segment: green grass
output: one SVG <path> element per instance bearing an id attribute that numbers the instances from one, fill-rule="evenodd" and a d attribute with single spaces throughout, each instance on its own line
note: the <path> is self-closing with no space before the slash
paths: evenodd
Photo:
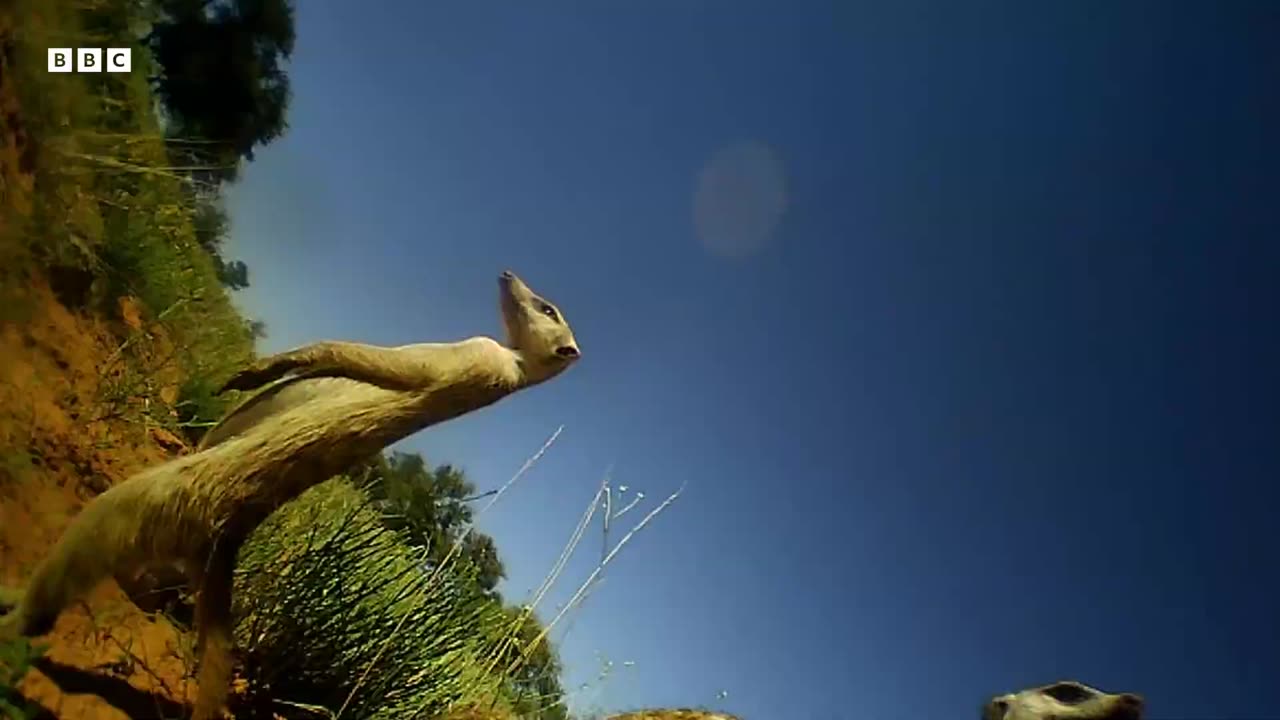
<path id="1" fill-rule="evenodd" d="M 273 515 L 252 537 L 240 554 L 237 584 L 237 645 L 244 653 L 250 686 L 271 691 L 266 708 L 281 713 L 280 701 L 297 700 L 336 712 L 346 704 L 345 716 L 356 718 L 433 718 L 452 707 L 508 703 L 509 689 L 487 663 L 508 624 L 501 606 L 449 571 L 432 576 L 421 555 L 407 547 L 396 533 L 386 528 L 364 492 L 338 478 L 314 488 Z"/>
<path id="2" fill-rule="evenodd" d="M 147 52 L 134 42 L 140 4 L 115 0 L 85 0 L 75 3 L 16 0 L 13 4 L 13 66 L 6 69 L 7 81 L 16 96 L 25 132 L 35 146 L 35 192 L 28 212 L 6 207 L 4 246 L 11 268 L 40 267 L 52 277 L 70 276 L 88 287 L 72 292 L 71 308 L 113 317 L 118 297 L 136 297 L 147 321 L 162 327 L 165 342 L 155 343 L 153 338 L 126 338 L 117 357 L 122 373 L 155 377 L 169 371 L 178 373 L 181 388 L 176 417 L 157 401 L 157 386 L 125 382 L 125 392 L 147 397 L 152 422 L 170 426 L 214 420 L 226 407 L 208 392 L 208 385 L 241 367 L 254 352 L 248 322 L 237 312 L 217 276 L 213 259 L 197 244 L 191 221 L 197 197 L 183 175 L 171 166 L 148 83 L 153 71 Z M 50 74 L 46 70 L 47 47 L 133 46 L 132 74 Z M 30 277 L 12 269 L 7 274 L 7 288 Z"/>

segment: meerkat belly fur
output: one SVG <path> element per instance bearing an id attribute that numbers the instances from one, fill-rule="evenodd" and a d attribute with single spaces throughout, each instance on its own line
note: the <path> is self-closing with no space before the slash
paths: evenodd
<path id="1" fill-rule="evenodd" d="M 217 717 L 225 700 L 231 673 L 231 583 L 236 551 L 247 535 L 273 511 L 311 487 L 401 439 L 427 427 L 495 403 L 507 395 L 557 376 L 581 356 L 576 340 L 560 312 L 508 271 L 499 278 L 501 307 L 508 344 L 485 337 L 391 348 L 341 342 L 322 342 L 263 359 L 232 378 L 223 389 L 247 390 L 271 385 L 238 406 L 210 431 L 196 452 L 138 473 L 94 499 L 80 512 L 16 598 L 16 604 L 0 622 L 0 637 L 47 634 L 62 611 L 104 579 L 151 566 L 177 564 L 199 589 L 195 618 L 201 654 L 195 720 Z"/>

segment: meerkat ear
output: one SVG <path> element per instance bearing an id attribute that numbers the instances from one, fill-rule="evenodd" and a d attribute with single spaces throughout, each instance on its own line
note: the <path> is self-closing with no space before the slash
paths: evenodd
<path id="1" fill-rule="evenodd" d="M 573 346 L 560 346 L 554 352 L 559 356 L 566 358 L 576 358 L 580 356 L 580 352 L 579 349 Z"/>

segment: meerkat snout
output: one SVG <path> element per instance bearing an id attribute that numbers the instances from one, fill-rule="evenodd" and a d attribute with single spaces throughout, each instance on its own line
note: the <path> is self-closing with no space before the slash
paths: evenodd
<path id="1" fill-rule="evenodd" d="M 1145 703 L 1141 697 L 1137 695 L 1128 693 L 1121 693 L 1117 699 L 1117 706 L 1134 718 L 1140 718 L 1145 707 Z"/>

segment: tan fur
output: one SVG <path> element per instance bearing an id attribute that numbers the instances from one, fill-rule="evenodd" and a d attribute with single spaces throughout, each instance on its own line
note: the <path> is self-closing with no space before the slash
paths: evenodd
<path id="1" fill-rule="evenodd" d="M 1140 696 L 1130 693 L 1107 693 L 1075 681 L 1062 681 L 1055 683 L 995 697 L 983 707 L 983 720 L 1142 720 L 1145 704 Z"/>
<path id="2" fill-rule="evenodd" d="M 196 453 L 150 468 L 109 489 L 85 507 L 33 575 L 15 609 L 0 622 L 0 638 L 7 634 L 40 635 L 49 631 L 60 612 L 104 578 L 149 566 L 178 563 L 199 589 L 196 618 L 202 657 L 195 720 L 208 720 L 219 714 L 227 692 L 231 669 L 231 575 L 238 546 L 267 515 L 302 492 L 393 443 L 424 428 L 489 405 L 510 394 L 558 375 L 580 356 L 577 345 L 560 312 L 507 272 L 498 283 L 509 348 L 483 336 L 457 342 L 388 348 L 337 342 L 320 343 L 264 359 L 231 379 L 227 387 L 249 389 L 301 370 L 306 375 L 285 379 L 229 412 Z"/>

